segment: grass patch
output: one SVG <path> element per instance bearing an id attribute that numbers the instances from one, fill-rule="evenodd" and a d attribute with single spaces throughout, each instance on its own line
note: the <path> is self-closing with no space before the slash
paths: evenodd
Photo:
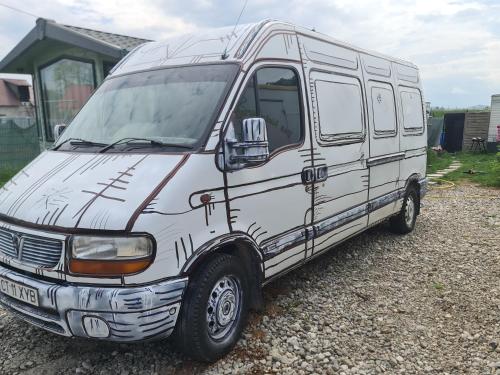
<path id="1" fill-rule="evenodd" d="M 428 150 L 427 157 L 427 174 L 431 174 L 437 172 L 435 171 L 441 170 L 446 168 L 453 162 L 452 155 L 446 152 L 442 152 L 438 153 L 432 150 Z"/>
<path id="2" fill-rule="evenodd" d="M 1 187 L 17 173 L 19 171 L 12 169 L 0 169 L 0 187 Z"/>
<path id="3" fill-rule="evenodd" d="M 444 288 L 444 284 L 440 282 L 433 282 L 433 288 L 439 291 L 442 291 Z"/>
<path id="4" fill-rule="evenodd" d="M 446 175 L 444 179 L 451 181 L 460 181 L 467 180 L 484 186 L 500 188 L 500 153 L 494 154 L 472 153 L 457 153 L 456 157 L 463 165 L 457 170 Z M 464 173 L 470 170 L 476 172 L 472 174 Z"/>

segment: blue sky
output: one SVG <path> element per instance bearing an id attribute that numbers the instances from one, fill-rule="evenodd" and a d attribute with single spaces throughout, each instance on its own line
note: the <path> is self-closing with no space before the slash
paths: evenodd
<path id="1" fill-rule="evenodd" d="M 249 0 L 242 18 L 243 23 L 272 18 L 290 21 L 362 47 L 411 61 L 420 66 L 426 99 L 435 106 L 458 107 L 478 105 L 489 105 L 491 95 L 500 93 L 500 6 L 500 0 L 350 0 Z M 220 0 L 45 0 L 26 0 L 22 2 L 11 0 L 2 0 L 3 3 L 58 22 L 157 40 L 165 39 L 170 36 L 200 29 L 234 24 L 243 5 L 243 0 L 224 1 Z M 34 25 L 35 18 L 0 6 L 0 58 L 4 57 Z"/>

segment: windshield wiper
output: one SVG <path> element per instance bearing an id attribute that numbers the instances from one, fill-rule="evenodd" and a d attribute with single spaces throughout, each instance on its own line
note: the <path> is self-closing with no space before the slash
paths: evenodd
<path id="1" fill-rule="evenodd" d="M 122 144 L 130 144 L 139 141 L 146 142 L 153 146 L 166 147 L 172 147 L 188 149 L 193 149 L 193 147 L 188 145 L 183 145 L 163 142 L 151 139 L 145 138 L 138 138 L 128 137 L 116 141 L 102 148 L 98 153 L 104 153 L 117 145 Z"/>
<path id="2" fill-rule="evenodd" d="M 72 145 L 78 145 L 93 146 L 100 147 L 107 146 L 107 144 L 95 142 L 90 141 L 79 138 L 69 138 L 64 141 L 58 145 L 51 148 L 51 150 L 56 150 L 60 148 L 63 145 L 69 142 Z"/>

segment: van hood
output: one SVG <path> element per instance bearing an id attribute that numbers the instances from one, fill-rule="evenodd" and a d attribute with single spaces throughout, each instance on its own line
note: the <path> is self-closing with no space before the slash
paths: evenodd
<path id="1" fill-rule="evenodd" d="M 0 189 L 0 219 L 12 219 L 40 226 L 73 229 L 106 230 L 131 230 L 136 217 L 151 201 L 187 159 L 187 155 L 157 154 L 96 154 L 53 151 L 45 151 Z"/>

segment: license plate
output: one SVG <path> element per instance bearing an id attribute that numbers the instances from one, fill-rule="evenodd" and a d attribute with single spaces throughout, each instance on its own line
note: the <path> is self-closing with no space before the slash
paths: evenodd
<path id="1" fill-rule="evenodd" d="M 0 292 L 15 299 L 35 306 L 39 306 L 38 293 L 37 289 L 31 288 L 26 286 L 0 277 Z"/>

